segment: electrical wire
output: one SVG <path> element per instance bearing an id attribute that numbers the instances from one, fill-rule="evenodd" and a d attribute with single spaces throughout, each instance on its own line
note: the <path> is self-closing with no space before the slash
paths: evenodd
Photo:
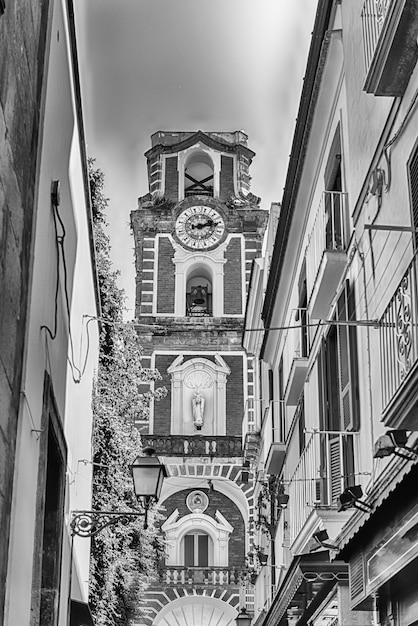
<path id="1" fill-rule="evenodd" d="M 68 290 L 68 274 L 64 243 L 66 235 L 66 231 L 64 223 L 59 212 L 58 206 L 53 204 L 53 209 L 56 214 L 62 230 L 62 233 L 57 240 L 61 250 L 62 263 L 64 278 L 63 282 L 65 303 L 68 322 L 68 333 L 70 348 L 70 355 L 67 356 L 67 361 L 69 362 L 73 380 L 76 383 L 80 383 L 82 375 L 80 370 L 75 363 L 74 354 L 74 346 L 71 328 L 71 313 L 70 300 Z"/>
<path id="2" fill-rule="evenodd" d="M 50 337 L 52 341 L 55 340 L 57 334 L 58 320 L 58 304 L 59 282 L 59 255 L 60 257 L 58 238 L 59 237 L 58 232 L 57 222 L 55 212 L 53 209 L 53 218 L 55 234 L 56 263 L 56 281 L 55 285 L 54 306 L 54 328 L 53 332 L 47 325 L 41 325 L 41 330 L 46 330 Z"/>
<path id="3" fill-rule="evenodd" d="M 52 208 L 55 236 L 56 262 L 57 266 L 54 299 L 54 320 L 53 331 L 46 325 L 42 325 L 40 328 L 46 331 L 52 341 L 56 340 L 58 328 L 58 302 L 60 279 L 60 262 L 62 263 L 63 275 L 63 288 L 65 307 L 68 323 L 68 333 L 70 353 L 67 357 L 73 380 L 76 384 L 80 383 L 86 369 L 90 350 L 90 338 L 89 325 L 92 321 L 101 319 L 94 316 L 84 315 L 83 320 L 87 317 L 86 330 L 87 343 L 84 360 L 81 368 L 77 366 L 75 360 L 73 336 L 71 330 L 71 310 L 70 299 L 68 289 L 68 272 L 65 248 L 66 229 L 57 205 L 53 203 Z M 83 353 L 83 323 L 82 325 L 82 335 L 81 339 L 80 352 Z M 59 232 L 58 224 L 62 232 Z M 49 354 L 47 345 L 47 353 Z"/>

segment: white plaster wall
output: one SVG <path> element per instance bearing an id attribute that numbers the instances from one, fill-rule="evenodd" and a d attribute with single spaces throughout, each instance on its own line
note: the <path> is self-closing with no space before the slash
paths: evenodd
<path id="1" fill-rule="evenodd" d="M 91 391 L 92 373 L 96 366 L 98 345 L 97 322 L 90 324 L 90 345 L 84 374 L 80 383 L 73 383 L 67 363 L 69 324 L 61 288 L 58 299 L 58 322 L 56 339 L 51 340 L 42 326 L 54 327 L 54 298 L 57 264 L 53 215 L 51 205 L 51 181 L 61 181 L 61 200 L 59 210 L 66 227 L 65 252 L 68 268 L 68 292 L 71 300 L 71 330 L 74 342 L 74 361 L 79 366 L 83 361 L 82 354 L 86 347 L 85 323 L 81 317 L 82 313 L 97 315 L 93 286 L 93 277 L 87 231 L 86 205 L 84 200 L 80 150 L 76 133 L 76 109 L 71 85 L 73 78 L 69 54 L 68 29 L 65 1 L 55 0 L 51 5 L 50 55 L 44 98 L 44 121 L 42 138 L 39 146 L 37 208 L 32 256 L 33 266 L 31 279 L 24 366 L 14 482 L 5 622 L 7 626 L 30 623 L 33 566 L 34 538 L 40 439 L 44 377 L 45 371 L 51 376 L 59 415 L 64 424 L 68 450 L 67 485 L 71 485 L 66 504 L 67 512 L 76 505 L 88 508 L 90 500 L 90 469 L 76 472 L 78 457 L 90 458 L 91 410 Z M 70 565 L 69 538 L 64 544 L 62 568 L 62 583 L 59 625 L 67 625 L 69 569 Z M 79 586 L 85 599 L 87 588 L 87 566 L 89 546 L 86 540 L 75 555 L 82 577 Z M 64 280 L 61 261 L 60 287 Z"/>

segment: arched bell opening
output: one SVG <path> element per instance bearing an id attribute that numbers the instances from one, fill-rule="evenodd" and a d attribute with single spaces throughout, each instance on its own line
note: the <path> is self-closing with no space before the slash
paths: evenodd
<path id="1" fill-rule="evenodd" d="M 200 195 L 212 197 L 214 196 L 214 165 L 211 158 L 206 154 L 202 152 L 194 153 L 186 160 L 184 170 L 184 187 L 185 197 L 196 195 Z"/>
<path id="2" fill-rule="evenodd" d="M 213 315 L 212 298 L 212 282 L 210 272 L 205 268 L 198 267 L 188 277 L 186 287 L 186 316 L 195 317 L 209 317 Z"/>

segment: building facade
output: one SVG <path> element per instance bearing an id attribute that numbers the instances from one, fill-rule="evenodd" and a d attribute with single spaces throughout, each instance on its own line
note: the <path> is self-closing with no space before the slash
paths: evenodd
<path id="1" fill-rule="evenodd" d="M 254 624 L 269 626 L 382 625 L 410 626 L 418 624 L 416 499 L 417 453 L 417 285 L 416 262 L 418 130 L 418 77 L 417 58 L 418 10 L 416 2 L 364 0 L 319 1 L 274 245 L 253 266 L 245 327 L 259 332 L 244 331 L 243 345 L 255 359 L 257 410 L 255 421 L 247 420 L 245 454 L 258 481 L 254 496 L 256 525 L 269 557 L 265 565 L 259 567 L 255 590 Z"/>
<path id="2" fill-rule="evenodd" d="M 246 294 L 252 260 L 259 255 L 268 213 L 259 208 L 259 200 L 249 190 L 249 168 L 254 155 L 243 132 L 156 132 L 147 154 L 149 192 L 139 199 L 138 207 L 131 215 L 136 257 L 136 315 L 140 340 L 144 349 L 144 365 L 158 369 L 169 394 L 152 407 L 150 421 L 138 422 L 144 445 L 152 446 L 167 465 L 169 472 L 160 501 L 164 517 L 161 528 L 167 543 L 167 554 L 159 573 L 161 579 L 148 590 L 142 607 L 133 607 L 132 623 L 159 626 L 170 624 L 225 625 L 233 623 L 239 607 L 250 601 L 252 587 L 247 577 L 246 556 L 251 544 L 248 524 L 253 508 L 253 486 L 242 466 L 242 420 L 245 408 L 253 400 L 253 379 L 252 362 L 246 355 L 241 344 Z M 141 608 L 149 613 L 141 617 Z"/>
<path id="3" fill-rule="evenodd" d="M 89 509 L 91 500 L 91 396 L 94 371 L 97 366 L 99 301 L 97 289 L 87 170 L 80 100 L 72 2 L 25 2 L 8 1 L 0 3 L 0 224 L 1 273 L 0 392 L 1 401 L 0 452 L 0 624 L 67 625 L 91 624 L 88 607 L 89 541 L 72 539 L 70 530 L 71 512 L 76 509 Z"/>

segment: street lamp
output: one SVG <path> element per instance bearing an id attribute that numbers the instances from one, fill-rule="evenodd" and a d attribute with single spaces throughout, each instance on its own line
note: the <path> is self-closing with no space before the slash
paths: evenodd
<path id="1" fill-rule="evenodd" d="M 120 523 L 126 523 L 132 518 L 144 516 L 144 529 L 148 528 L 148 510 L 152 501 L 159 499 L 164 479 L 167 475 L 166 467 L 161 463 L 152 448 L 143 448 L 144 456 L 137 456 L 130 469 L 133 481 L 134 492 L 137 498 L 141 502 L 143 510 L 139 511 L 96 511 L 78 510 L 73 512 L 73 518 L 70 525 L 72 535 L 84 537 L 92 537 L 106 527 Z"/>
<path id="2" fill-rule="evenodd" d="M 236 626 L 251 626 L 252 618 L 248 613 L 245 607 L 244 607 L 240 609 L 240 611 L 235 620 L 236 622 Z"/>

